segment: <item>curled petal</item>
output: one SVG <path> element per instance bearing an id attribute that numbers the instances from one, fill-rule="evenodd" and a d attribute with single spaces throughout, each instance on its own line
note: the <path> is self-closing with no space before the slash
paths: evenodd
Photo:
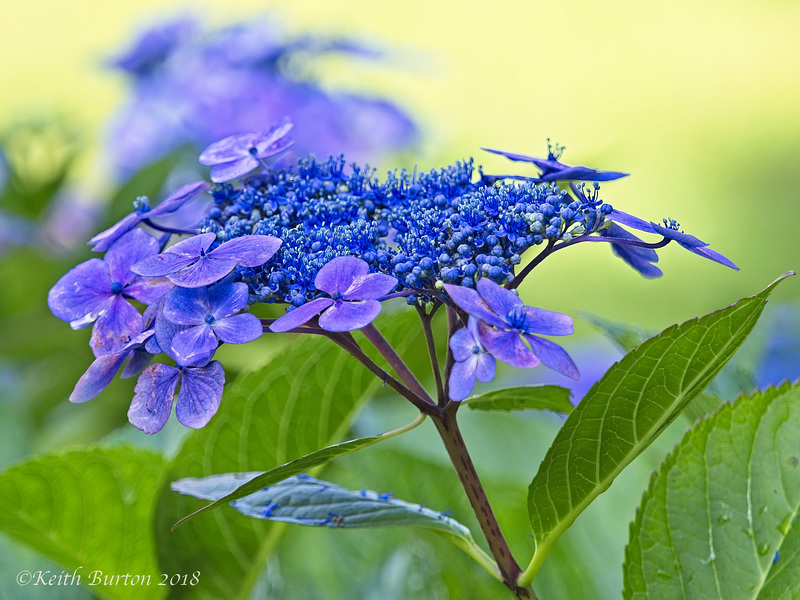
<path id="1" fill-rule="evenodd" d="M 179 422 L 188 427 L 195 428 L 203 428 L 218 410 L 224 386 L 224 369 L 218 361 L 213 361 L 204 367 L 184 369 L 176 407 L 176 415 Z"/>
<path id="2" fill-rule="evenodd" d="M 179 369 L 166 365 L 158 363 L 146 368 L 140 376 L 135 387 L 135 394 L 128 412 L 128 419 L 133 426 L 149 434 L 156 433 L 161 430 L 168 420 L 172 407 L 174 395 L 180 374 Z"/>
<path id="3" fill-rule="evenodd" d="M 132 230 L 141 222 L 142 218 L 138 213 L 134 212 L 126 216 L 111 227 L 98 234 L 89 240 L 88 244 L 92 246 L 92 250 L 96 252 L 103 252 L 109 249 L 111 245 L 126 233 Z"/>
<path id="4" fill-rule="evenodd" d="M 651 248 L 646 248 L 628 244 L 619 244 L 611 243 L 612 252 L 624 261 L 643 276 L 647 278 L 656 278 L 662 276 L 662 271 L 652 263 L 658 262 L 659 258 L 655 250 Z M 615 223 L 612 223 L 610 227 L 603 231 L 604 236 L 639 241 L 643 241 L 636 236 Z"/>
<path id="5" fill-rule="evenodd" d="M 210 188 L 210 184 L 205 181 L 199 181 L 182 186 L 169 196 L 156 207 L 149 211 L 144 216 L 148 218 L 172 213 L 177 211 L 187 203 Z"/>
<path id="6" fill-rule="evenodd" d="M 319 326 L 328 331 L 338 332 L 355 330 L 360 329 L 370 323 L 378 316 L 382 307 L 380 302 L 376 300 L 366 300 L 362 301 L 337 301 L 319 317 Z"/>
<path id="7" fill-rule="evenodd" d="M 527 334 L 523 336 L 531 345 L 533 351 L 540 360 L 542 364 L 562 374 L 577 381 L 580 377 L 577 367 L 565 350 L 558 345 L 548 340 Z"/>
<path id="8" fill-rule="evenodd" d="M 332 295 L 336 293 L 346 294 L 355 280 L 365 276 L 369 273 L 369 265 L 364 260 L 350 256 L 341 256 L 333 259 L 322 267 L 317 274 L 314 284 L 320 290 Z"/>
<path id="9" fill-rule="evenodd" d="M 320 298 L 311 301 L 296 308 L 282 316 L 270 325 L 270 330 L 277 333 L 289 331 L 305 323 L 333 304 L 334 300 L 327 298 Z"/>

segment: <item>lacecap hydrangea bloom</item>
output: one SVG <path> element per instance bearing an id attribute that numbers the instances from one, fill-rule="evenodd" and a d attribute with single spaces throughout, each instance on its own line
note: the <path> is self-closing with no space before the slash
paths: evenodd
<path id="1" fill-rule="evenodd" d="M 248 343 L 267 333 L 310 333 L 327 336 L 425 413 L 438 414 L 469 396 L 477 382 L 491 382 L 498 360 L 522 369 L 543 365 L 574 379 L 579 378 L 578 368 L 565 350 L 547 337 L 571 335 L 574 327 L 569 315 L 525 305 L 515 291 L 524 278 L 550 254 L 582 242 L 607 242 L 618 256 L 645 277 L 659 277 L 657 250 L 673 241 L 695 254 L 735 269 L 736 265 L 667 218 L 662 226 L 619 211 L 599 198 L 599 183 L 623 178 L 626 174 L 560 163 L 561 148 L 550 147 L 547 158 L 492 151 L 536 167 L 537 174 L 491 175 L 474 168 L 473 158 L 426 172 L 391 171 L 382 179 L 371 169 L 347 163 L 342 156 L 319 160 L 313 157 L 270 165 L 269 160 L 291 145 L 289 124 L 216 141 L 203 154 L 203 162 L 212 165 L 212 181 L 187 184 L 155 209 L 139 198 L 136 211 L 93 239 L 95 250 L 107 250 L 105 259 L 91 259 L 69 272 L 51 290 L 49 300 L 53 314 L 77 327 L 95 324 L 92 345 L 97 358 L 73 391 L 72 401 L 84 401 L 99 394 L 122 366 L 122 376 L 140 375 L 128 419 L 148 434 L 160 430 L 169 416 L 178 384 L 177 419 L 188 427 L 203 427 L 220 405 L 225 369 L 213 358 L 219 345 Z M 439 365 L 432 334 L 427 336 L 436 383 L 436 392 L 426 390 L 376 328 L 375 321 L 387 303 L 415 306 L 426 328 L 435 313 L 443 308 L 449 322 L 445 366 Z M 203 219 L 180 230 L 159 225 L 159 217 L 198 195 L 209 195 L 210 204 Z M 276 319 L 257 319 L 248 309 L 259 302 L 284 305 L 287 313 Z M 376 347 L 396 376 L 367 356 L 351 333 L 357 330 Z M 653 242 L 643 241 L 625 227 L 656 236 Z M 127 298 L 146 306 L 142 316 Z"/>

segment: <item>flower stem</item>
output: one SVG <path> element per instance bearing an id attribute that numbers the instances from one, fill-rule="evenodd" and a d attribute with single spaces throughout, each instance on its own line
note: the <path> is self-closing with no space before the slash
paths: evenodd
<path id="1" fill-rule="evenodd" d="M 402 382 L 413 392 L 431 405 L 435 405 L 425 389 L 420 383 L 402 359 L 391 345 L 375 327 L 371 322 L 360 330 L 365 336 L 376 348 L 397 374 Z"/>
<path id="2" fill-rule="evenodd" d="M 436 346 L 431 324 L 433 313 L 430 314 L 426 313 L 424 306 L 420 304 L 415 305 L 420 318 L 423 328 L 432 368 L 435 380 L 437 392 L 437 397 L 441 400 L 444 396 L 444 389 L 442 380 L 441 371 L 436 350 Z"/>
<path id="3" fill-rule="evenodd" d="M 441 416 L 433 416 L 432 420 L 438 431 L 487 542 L 491 553 L 499 568 L 503 583 L 514 593 L 517 598 L 536 599 L 535 595 L 531 587 L 518 587 L 517 580 L 522 571 L 513 557 L 494 514 L 461 435 L 456 419 L 457 403 L 450 403 Z"/>

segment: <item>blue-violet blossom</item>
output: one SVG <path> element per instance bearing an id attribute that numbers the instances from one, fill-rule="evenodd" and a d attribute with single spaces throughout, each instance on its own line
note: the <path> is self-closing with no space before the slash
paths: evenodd
<path id="1" fill-rule="evenodd" d="M 496 365 L 495 357 L 489 352 L 480 340 L 480 327 L 487 327 L 477 318 L 470 316 L 467 327 L 456 331 L 451 338 L 449 345 L 453 353 L 454 363 L 449 380 L 449 396 L 451 400 L 460 401 L 467 397 L 472 390 L 476 380 L 484 383 L 489 382 L 494 378 Z"/>

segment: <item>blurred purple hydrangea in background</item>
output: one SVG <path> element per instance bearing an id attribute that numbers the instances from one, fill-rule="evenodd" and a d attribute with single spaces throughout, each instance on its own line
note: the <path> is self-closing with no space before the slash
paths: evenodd
<path id="1" fill-rule="evenodd" d="M 361 45 L 353 39 L 327 37 L 319 35 L 287 35 L 272 18 L 267 17 L 217 30 L 205 29 L 196 18 L 182 17 L 146 30 L 126 52 L 112 61 L 110 65 L 127 75 L 132 86 L 128 101 L 114 119 L 109 132 L 111 158 L 119 175 L 124 178 L 145 166 L 185 146 L 199 150 L 223 138 L 252 131 L 260 131 L 288 116 L 296 125 L 292 133 L 296 153 L 301 156 L 312 153 L 322 157 L 344 153 L 352 160 L 373 162 L 381 153 L 395 151 L 411 144 L 416 138 L 417 130 L 410 116 L 390 102 L 371 96 L 347 92 L 329 92 L 310 74 L 318 61 L 337 54 L 353 59 L 374 60 L 382 56 L 378 50 Z"/>

